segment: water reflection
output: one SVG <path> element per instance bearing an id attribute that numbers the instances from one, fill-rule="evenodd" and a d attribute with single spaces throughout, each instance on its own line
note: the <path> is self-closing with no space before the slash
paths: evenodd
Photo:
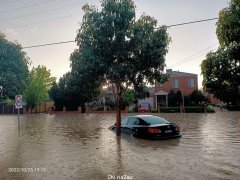
<path id="1" fill-rule="evenodd" d="M 214 114 L 161 114 L 161 116 L 173 122 L 181 125 L 183 137 L 179 139 L 175 139 L 159 141 L 140 139 L 124 134 L 120 137 L 116 137 L 114 133 L 107 128 L 115 122 L 115 115 L 111 115 L 107 114 L 103 115 L 48 115 L 44 114 L 36 115 L 25 115 L 20 117 L 21 130 L 18 133 L 17 116 L 0 116 L 0 179 L 16 178 L 25 179 L 107 179 L 109 175 L 126 175 L 131 176 L 135 179 L 233 179 L 237 179 L 240 175 L 240 151 L 239 147 L 240 141 L 240 113 L 219 112 Z M 47 169 L 47 172 L 41 173 L 7 173 L 10 167 L 22 168 L 31 167 L 37 168 L 42 167 Z"/>

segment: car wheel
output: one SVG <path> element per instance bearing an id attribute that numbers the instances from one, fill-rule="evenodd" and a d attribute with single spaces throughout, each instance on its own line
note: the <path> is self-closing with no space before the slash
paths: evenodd
<path id="1" fill-rule="evenodd" d="M 138 129 L 134 128 L 133 130 L 132 128 L 132 135 L 135 137 L 139 137 L 139 134 Z"/>

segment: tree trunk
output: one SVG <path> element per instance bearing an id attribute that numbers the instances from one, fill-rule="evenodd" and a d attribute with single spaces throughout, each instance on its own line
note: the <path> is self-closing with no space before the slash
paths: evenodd
<path id="1" fill-rule="evenodd" d="M 117 132 L 117 136 L 120 136 L 121 134 L 121 125 L 120 127 L 121 123 L 121 109 L 120 104 L 121 100 L 120 93 L 120 89 L 121 88 L 117 87 L 117 103 L 116 118 L 116 124 Z"/>

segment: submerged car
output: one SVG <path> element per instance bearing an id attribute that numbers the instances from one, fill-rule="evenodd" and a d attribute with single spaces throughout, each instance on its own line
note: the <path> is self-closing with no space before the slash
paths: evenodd
<path id="1" fill-rule="evenodd" d="M 121 120 L 121 131 L 124 133 L 131 134 L 135 137 L 143 138 L 158 139 L 176 138 L 181 137 L 180 130 L 180 126 L 177 124 L 171 123 L 164 119 L 160 117 L 151 115 L 137 115 L 135 116 L 130 116 L 126 117 Z M 116 125 L 110 127 L 110 129 L 115 130 L 116 130 Z"/>

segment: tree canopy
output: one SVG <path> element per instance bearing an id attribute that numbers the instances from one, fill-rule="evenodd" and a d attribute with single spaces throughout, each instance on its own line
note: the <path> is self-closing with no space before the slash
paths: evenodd
<path id="1" fill-rule="evenodd" d="M 100 93 L 99 86 L 96 86 L 96 83 L 92 82 L 90 78 L 89 76 L 89 78 L 82 73 L 79 75 L 77 75 L 79 71 L 77 71 L 75 75 L 73 72 L 69 72 L 65 74 L 60 78 L 58 83 L 54 83 L 52 87 L 49 92 L 50 97 L 55 103 L 56 110 L 62 110 L 65 105 L 68 110 L 77 110 L 78 106 L 82 106 L 82 111 L 84 111 L 84 109 L 85 103 L 91 101 Z"/>
<path id="2" fill-rule="evenodd" d="M 118 103 L 117 126 L 119 126 L 120 120 L 120 102 L 124 91 L 130 87 L 131 87 L 138 92 L 144 89 L 147 84 L 153 84 L 157 81 L 161 81 L 165 80 L 163 73 L 165 65 L 165 56 L 168 51 L 168 46 L 170 39 L 168 35 L 166 26 L 157 27 L 157 20 L 144 14 L 137 20 L 135 16 L 135 6 L 133 0 L 103 0 L 101 5 L 102 7 L 101 11 L 92 6 L 86 5 L 83 8 L 85 13 L 83 17 L 82 23 L 77 35 L 76 40 L 79 47 L 74 53 L 75 58 L 72 61 L 72 68 L 74 73 L 80 75 L 79 70 L 80 68 L 81 73 L 87 72 L 87 77 L 90 77 L 91 83 L 96 82 L 96 84 L 103 83 L 107 83 L 115 89 L 116 98 Z"/>
<path id="3" fill-rule="evenodd" d="M 26 89 L 24 94 L 24 98 L 27 104 L 27 107 L 33 109 L 36 105 L 46 101 L 49 99 L 48 92 L 52 86 L 55 81 L 55 78 L 51 76 L 50 70 L 46 70 L 48 69 L 44 66 L 38 66 L 37 68 L 33 68 L 30 73 L 30 76 L 28 80 Z"/>
<path id="4" fill-rule="evenodd" d="M 217 35 L 219 40 L 220 46 L 216 52 L 211 52 L 207 54 L 206 59 L 202 63 L 201 67 L 203 76 L 203 85 L 207 91 L 213 94 L 214 96 L 228 104 L 236 105 L 240 105 L 240 15 L 240 0 L 231 0 L 229 7 L 228 7 L 219 12 L 219 19 L 217 25 Z"/>
<path id="5" fill-rule="evenodd" d="M 14 99 L 15 95 L 20 94 L 22 94 L 26 86 L 26 82 L 29 74 L 28 68 L 29 60 L 24 51 L 22 51 L 22 47 L 18 43 L 9 41 L 6 38 L 4 34 L 0 33 L 0 79 L 1 95 L 7 98 Z"/>

